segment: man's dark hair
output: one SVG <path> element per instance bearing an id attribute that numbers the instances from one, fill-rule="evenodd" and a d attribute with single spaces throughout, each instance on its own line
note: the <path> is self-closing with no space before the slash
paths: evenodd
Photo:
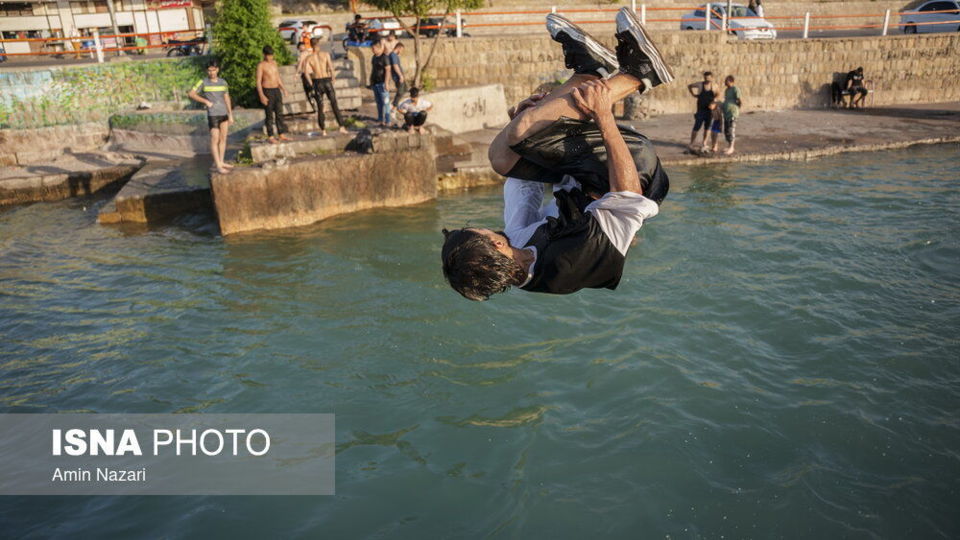
<path id="1" fill-rule="evenodd" d="M 706 71 L 702 73 L 704 78 L 708 76 L 712 76 L 713 75 L 711 71 Z"/>
<path id="2" fill-rule="evenodd" d="M 863 67 L 859 67 L 855 70 L 860 74 L 862 74 L 864 70 L 864 68 Z"/>
<path id="3" fill-rule="evenodd" d="M 272 55 L 275 53 L 274 52 L 273 48 L 269 45 L 265 45 L 262 50 L 263 54 L 266 55 Z"/>
<path id="4" fill-rule="evenodd" d="M 494 242 L 484 235 L 477 232 L 465 229 L 450 231 L 443 229 L 445 238 L 441 253 L 442 261 L 442 270 L 445 278 L 452 288 L 467 299 L 478 301 L 487 300 L 491 295 L 506 291 L 511 286 L 517 286 L 527 279 L 527 273 L 515 260 L 498 251 Z"/>
<path id="5" fill-rule="evenodd" d="M 400 49 L 404 49 L 404 44 L 401 42 L 399 42 L 394 45 L 394 52 L 395 52 Z"/>
<path id="6" fill-rule="evenodd" d="M 218 60 L 214 59 L 213 59 L 208 62 L 207 67 L 208 68 L 218 68 L 219 70 L 220 66 Z"/>
<path id="7" fill-rule="evenodd" d="M 359 14 L 355 14 L 354 19 L 356 21 L 360 21 L 362 18 L 363 17 Z"/>
<path id="8" fill-rule="evenodd" d="M 414 87 L 410 89 L 410 95 L 413 99 L 414 98 L 418 97 L 420 93 L 420 89 L 416 87 Z"/>
<path id="9" fill-rule="evenodd" d="M 735 82 L 735 77 L 732 75 L 728 75 L 725 79 L 732 83 Z"/>

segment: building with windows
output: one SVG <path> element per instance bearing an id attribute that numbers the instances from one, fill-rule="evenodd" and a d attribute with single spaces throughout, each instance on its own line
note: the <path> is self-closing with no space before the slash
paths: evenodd
<path id="1" fill-rule="evenodd" d="M 204 29 L 204 18 L 200 0 L 67 0 L 45 1 L 13 2 L 0 1 L 0 34 L 4 40 L 24 40 L 20 41 L 5 41 L 1 44 L 7 53 L 39 52 L 59 46 L 61 50 L 71 50 L 72 46 L 63 42 L 28 41 L 33 38 L 55 38 L 89 36 L 96 30 L 102 35 L 113 35 L 117 29 L 121 34 L 134 33 L 161 33 L 198 31 Z M 152 44 L 160 44 L 164 38 L 156 34 L 148 37 L 147 41 Z M 107 38 L 104 47 L 116 46 L 116 40 Z M 128 38 L 125 42 L 132 45 L 134 39 Z"/>

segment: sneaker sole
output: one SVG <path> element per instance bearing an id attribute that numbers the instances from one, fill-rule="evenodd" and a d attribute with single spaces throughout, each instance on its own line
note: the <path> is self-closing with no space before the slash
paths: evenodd
<path id="1" fill-rule="evenodd" d="M 666 84 L 674 80 L 672 72 L 663 60 L 660 52 L 656 46 L 649 37 L 645 29 L 631 9 L 624 7 L 620 11 L 628 20 L 631 23 L 627 29 L 634 37 L 638 43 L 641 49 L 648 57 L 652 63 L 662 84 Z"/>
<path id="2" fill-rule="evenodd" d="M 561 27 L 570 37 L 586 46 L 592 52 L 601 58 L 615 70 L 620 68 L 615 54 L 598 42 L 583 30 L 572 22 L 559 15 L 551 13 L 547 15 L 547 20 Z"/>

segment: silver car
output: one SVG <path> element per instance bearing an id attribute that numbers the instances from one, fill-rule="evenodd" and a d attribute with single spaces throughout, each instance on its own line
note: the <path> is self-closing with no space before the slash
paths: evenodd
<path id="1" fill-rule="evenodd" d="M 740 39 L 775 39 L 777 35 L 774 25 L 743 5 L 733 4 L 731 8 L 731 13 L 728 26 L 731 34 L 735 34 Z M 681 17 L 680 30 L 706 30 L 706 5 L 701 5 L 692 12 L 685 14 Z M 722 30 L 722 16 L 726 9 L 726 2 L 710 4 L 710 30 Z"/>
<path id="2" fill-rule="evenodd" d="M 911 2 L 900 14 L 900 23 L 904 33 L 909 34 L 960 31 L 960 3 L 952 0 L 934 0 L 930 1 Z"/>

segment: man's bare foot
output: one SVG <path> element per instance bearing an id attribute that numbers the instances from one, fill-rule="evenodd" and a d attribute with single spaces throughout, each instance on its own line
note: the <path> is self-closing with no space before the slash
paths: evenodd
<path id="1" fill-rule="evenodd" d="M 733 148 L 729 148 L 724 151 L 725 156 L 726 155 L 731 155 L 734 153 L 734 149 Z"/>
<path id="2" fill-rule="evenodd" d="M 348 133 L 348 131 L 345 127 L 341 126 L 339 129 L 339 132 L 342 133 Z"/>
<path id="3" fill-rule="evenodd" d="M 414 127 L 412 126 L 408 126 L 406 130 L 409 133 L 413 133 L 414 131 Z"/>
<path id="4" fill-rule="evenodd" d="M 288 141 L 292 140 L 292 139 L 283 134 L 280 134 L 279 136 L 279 140 L 284 141 Z"/>
<path id="5" fill-rule="evenodd" d="M 278 144 L 278 142 L 276 138 L 274 137 L 270 137 L 266 140 L 271 144 Z"/>
<path id="6" fill-rule="evenodd" d="M 222 174 L 226 174 L 230 172 L 230 170 L 224 167 L 218 167 L 217 170 L 218 173 Z"/>
<path id="7" fill-rule="evenodd" d="M 328 133 L 324 130 L 321 130 L 320 135 L 322 137 L 326 136 L 327 134 Z"/>
<path id="8" fill-rule="evenodd" d="M 224 168 L 229 169 L 233 169 L 234 167 L 234 165 L 228 163 L 224 163 L 223 166 Z"/>

